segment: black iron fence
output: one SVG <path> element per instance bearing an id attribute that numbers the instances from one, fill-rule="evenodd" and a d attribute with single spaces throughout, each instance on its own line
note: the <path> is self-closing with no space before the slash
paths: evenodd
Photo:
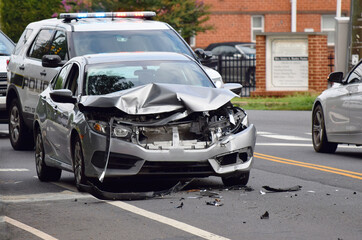
<path id="1" fill-rule="evenodd" d="M 250 92 L 255 90 L 255 71 L 256 61 L 255 57 L 253 58 L 246 58 L 230 56 L 216 56 L 206 62 L 202 64 L 214 69 L 220 73 L 225 83 L 239 83 L 243 86 L 241 95 L 246 97 L 250 96 Z"/>

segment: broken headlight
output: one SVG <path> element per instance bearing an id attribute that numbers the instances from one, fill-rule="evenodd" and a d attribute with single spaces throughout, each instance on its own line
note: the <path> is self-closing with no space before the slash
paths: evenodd
<path id="1" fill-rule="evenodd" d="M 107 131 L 108 123 L 101 121 L 99 121 L 89 120 L 88 123 L 92 130 L 98 133 L 103 134 L 107 134 Z"/>
<path id="2" fill-rule="evenodd" d="M 132 129 L 128 127 L 121 125 L 117 125 L 115 126 L 114 126 L 113 130 L 113 134 L 115 137 L 124 138 L 130 138 L 132 135 Z"/>

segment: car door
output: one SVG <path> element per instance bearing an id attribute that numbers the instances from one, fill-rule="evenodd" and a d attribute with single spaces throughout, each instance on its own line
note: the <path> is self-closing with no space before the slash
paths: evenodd
<path id="1" fill-rule="evenodd" d="M 65 138 L 66 133 L 62 124 L 64 124 L 64 111 L 74 106 L 71 104 L 55 102 L 48 94 L 46 97 L 47 120 L 45 125 L 46 129 L 46 137 L 49 148 L 47 151 L 49 156 L 62 162 L 66 162 L 66 159 L 64 159 L 64 154 L 61 152 L 64 151 L 63 144 Z M 67 77 L 72 66 L 72 64 L 67 64 L 61 69 L 59 73 L 54 79 L 52 83 L 51 82 L 50 92 L 55 90 L 62 89 L 66 86 Z"/>
<path id="2" fill-rule="evenodd" d="M 66 45 L 66 36 L 64 31 L 49 28 L 45 28 L 40 30 L 37 36 L 27 52 L 27 56 L 24 60 L 24 62 L 19 68 L 23 69 L 24 75 L 24 79 L 23 88 L 27 88 L 26 95 L 26 101 L 22 101 L 24 111 L 32 114 L 35 112 L 35 108 L 37 101 L 39 93 L 43 91 L 58 72 L 59 68 L 47 68 L 42 66 L 42 56 L 47 55 L 55 54 L 60 56 L 62 60 L 67 60 L 68 57 Z"/>
<path id="3" fill-rule="evenodd" d="M 348 84 L 347 88 L 349 95 L 348 107 L 349 111 L 349 115 L 350 123 L 347 129 L 348 133 L 346 137 L 347 142 L 358 144 L 362 144 L 362 62 L 360 62 L 359 65 L 354 68 L 349 75 L 347 79 Z"/>

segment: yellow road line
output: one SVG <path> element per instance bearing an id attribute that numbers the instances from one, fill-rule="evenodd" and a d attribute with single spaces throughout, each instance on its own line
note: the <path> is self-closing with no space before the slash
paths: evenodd
<path id="1" fill-rule="evenodd" d="M 362 173 L 355 172 L 326 166 L 309 163 L 301 162 L 293 160 L 267 155 L 259 153 L 255 153 L 254 155 L 255 157 L 267 160 L 286 164 L 304 167 L 321 171 L 337 174 L 349 177 L 356 179 L 362 180 Z"/>

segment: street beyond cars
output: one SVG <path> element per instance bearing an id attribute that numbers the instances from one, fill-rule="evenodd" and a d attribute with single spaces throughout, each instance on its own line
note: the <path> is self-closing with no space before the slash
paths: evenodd
<path id="1" fill-rule="evenodd" d="M 76 185 L 78 189 L 90 179 L 102 182 L 106 178 L 136 175 L 150 175 L 197 176 L 201 177 L 213 175 L 220 176 L 226 185 L 244 185 L 248 182 L 256 139 L 256 130 L 253 124 L 249 124 L 247 115 L 243 109 L 233 106 L 229 101 L 237 95 L 229 90 L 217 88 L 199 64 L 191 56 L 174 53 L 121 53 L 90 55 L 73 58 L 58 73 L 45 91 L 41 93 L 36 109 L 34 122 L 36 170 L 40 181 L 55 181 L 60 178 L 61 170 L 74 171 Z M 56 60 L 48 64 L 57 66 Z"/>
<path id="2" fill-rule="evenodd" d="M 336 151 L 338 144 L 346 143 L 347 144 L 362 145 L 362 64 L 362 60 L 343 78 L 343 72 L 335 72 L 330 74 L 328 78 L 329 83 L 335 83 L 332 87 L 326 90 L 316 99 L 313 107 L 312 120 L 312 134 L 313 144 L 315 151 L 320 152 L 334 153 Z"/>
<path id="3" fill-rule="evenodd" d="M 138 51 L 147 52 L 173 52 L 185 54 L 197 60 L 206 56 L 200 49 L 194 52 L 190 47 L 174 29 L 166 23 L 148 20 L 155 16 L 154 12 L 99 12 L 95 13 L 62 13 L 59 19 L 48 19 L 31 23 L 27 26 L 19 40 L 13 53 L 10 58 L 8 77 L 10 83 L 8 89 L 6 103 L 9 114 L 9 138 L 12 146 L 15 150 L 34 149 L 32 122 L 33 123 L 35 109 L 39 93 L 45 89 L 63 64 L 73 57 L 88 54 L 122 52 L 134 52 Z M 61 59 L 58 68 L 52 68 L 42 65 L 42 59 L 47 56 L 49 61 L 54 57 L 50 55 L 58 55 Z M 205 71 L 220 88 L 223 84 L 220 74 L 213 69 L 205 68 Z"/>

